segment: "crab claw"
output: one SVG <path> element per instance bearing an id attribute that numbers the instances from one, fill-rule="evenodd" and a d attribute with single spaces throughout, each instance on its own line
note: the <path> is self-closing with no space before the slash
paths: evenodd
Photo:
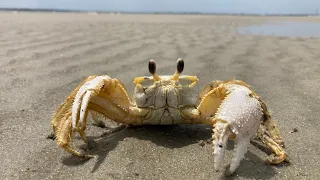
<path id="1" fill-rule="evenodd" d="M 229 136 L 231 133 L 231 131 L 230 131 L 227 123 L 221 122 L 217 122 L 214 129 L 212 130 L 214 131 L 213 138 L 213 147 L 214 153 L 213 151 L 214 157 L 214 169 L 215 171 L 219 171 L 220 168 L 223 161 L 225 152 L 226 146 Z"/>
<path id="2" fill-rule="evenodd" d="M 219 146 L 218 148 L 215 144 L 214 153 L 214 169 L 216 172 L 219 171 L 220 168 L 223 161 L 225 152 L 225 148 L 221 145 L 217 145 Z"/>

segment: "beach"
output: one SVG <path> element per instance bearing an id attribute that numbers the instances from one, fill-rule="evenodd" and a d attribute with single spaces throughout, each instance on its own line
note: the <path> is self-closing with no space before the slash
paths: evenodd
<path id="1" fill-rule="evenodd" d="M 188 15 L 65 13 L 0 12 L 0 153 L 1 160 L 0 179 L 166 179 L 317 179 L 320 175 L 320 153 L 318 141 L 320 127 L 319 122 L 320 115 L 319 106 L 320 96 L 317 92 L 320 88 L 320 39 L 313 37 L 283 37 L 240 34 L 236 28 L 276 21 L 320 22 L 320 17 L 261 17 L 239 16 Z M 71 155 L 59 147 L 55 141 L 46 138 L 52 131 L 50 122 L 57 108 L 84 79 L 91 75 L 106 75 L 121 80 L 130 93 L 133 94 L 133 79 L 138 76 L 148 76 L 148 59 L 156 60 L 158 73 L 171 75 L 175 72 L 177 58 L 183 58 L 185 62 L 184 75 L 195 75 L 200 79 L 199 90 L 213 80 L 226 80 L 234 78 L 241 80 L 252 86 L 266 103 L 273 118 L 280 128 L 286 147 L 290 162 L 275 166 L 265 164 L 264 159 L 268 155 L 253 143 L 249 146 L 247 154 L 233 176 L 225 177 L 224 172 L 231 162 L 233 152 L 232 147 L 228 149 L 220 172 L 214 172 L 213 166 L 212 143 L 209 142 L 213 128 L 203 125 L 151 126 L 128 128 L 108 136 L 103 135 L 106 130 L 92 125 L 88 122 L 87 136 L 95 142 L 94 148 L 90 150 L 96 157 L 88 160 L 84 160 Z M 74 141 L 77 149 L 84 145 L 77 136 Z"/>

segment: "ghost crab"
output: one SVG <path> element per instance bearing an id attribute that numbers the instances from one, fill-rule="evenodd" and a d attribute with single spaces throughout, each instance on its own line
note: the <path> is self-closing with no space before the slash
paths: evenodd
<path id="1" fill-rule="evenodd" d="M 88 154 L 84 154 L 74 150 L 71 146 L 72 135 L 77 131 L 85 142 L 87 142 L 85 131 L 88 112 L 92 113 L 93 120 L 99 122 L 95 115 L 97 113 L 118 123 L 135 126 L 144 125 L 195 124 L 208 124 L 213 126 L 213 132 L 214 166 L 217 171 L 220 167 L 223 158 L 227 140 L 232 139 L 236 141 L 235 152 L 230 168 L 230 173 L 233 173 L 243 158 L 250 140 L 256 133 L 265 145 L 271 149 L 274 153 L 266 158 L 266 162 L 270 164 L 278 164 L 286 160 L 287 155 L 284 150 L 283 143 L 279 130 L 269 114 L 265 104 L 249 85 L 240 80 L 214 81 L 210 83 L 198 95 L 195 87 L 198 82 L 198 78 L 194 76 L 181 75 L 184 68 L 184 61 L 178 58 L 176 72 L 171 76 L 159 76 L 156 72 L 156 64 L 154 60 L 149 60 L 149 72 L 153 75 L 148 77 L 138 77 L 134 79 L 135 90 L 133 98 L 130 97 L 123 84 L 117 79 L 113 79 L 106 75 L 98 76 L 91 76 L 86 79 L 78 86 L 58 109 L 51 122 L 53 128 L 53 132 L 56 137 L 58 145 L 70 153 L 74 155 L 86 158 L 92 156 Z"/>

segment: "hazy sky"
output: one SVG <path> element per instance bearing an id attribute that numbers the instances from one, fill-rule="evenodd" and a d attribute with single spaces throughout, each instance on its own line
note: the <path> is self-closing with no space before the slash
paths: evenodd
<path id="1" fill-rule="evenodd" d="M 239 13 L 243 12 L 248 13 L 314 13 L 318 7 L 320 9 L 320 0 L 0 0 L 0 7 L 11 7 L 42 8 L 54 8 L 65 9 L 88 10 L 101 10 L 124 11 L 163 12 L 171 11 L 176 12 L 233 12 Z"/>

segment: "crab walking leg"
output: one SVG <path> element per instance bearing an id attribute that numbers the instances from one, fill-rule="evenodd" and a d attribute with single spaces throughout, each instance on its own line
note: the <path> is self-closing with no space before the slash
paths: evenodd
<path id="1" fill-rule="evenodd" d="M 79 119 L 74 119 L 71 121 L 77 123 L 72 125 L 75 127 L 79 127 L 81 130 L 83 126 L 84 127 L 88 109 L 95 111 L 100 113 L 106 117 L 120 123 L 135 123 L 129 121 L 126 118 L 129 114 L 131 104 L 132 104 L 126 91 L 120 81 L 116 79 L 112 79 L 108 76 L 100 76 L 86 83 L 82 88 L 85 89 L 85 95 L 81 96 L 82 95 L 76 96 L 82 100 L 75 99 L 75 102 L 82 102 L 80 103 L 74 103 L 72 108 L 73 112 L 72 118 L 76 118 L 79 117 Z M 79 91 L 79 94 L 84 93 L 81 91 Z"/>
<path id="2" fill-rule="evenodd" d="M 81 87 L 77 93 L 75 98 L 74 101 L 72 108 L 72 128 L 75 129 L 76 127 L 77 122 L 76 121 L 78 118 L 78 113 L 77 113 L 79 110 L 82 98 L 86 93 L 86 86 L 88 83 L 88 82 L 86 83 Z"/>
<path id="3" fill-rule="evenodd" d="M 66 114 L 66 115 L 62 120 L 57 129 L 56 135 L 57 137 L 57 141 L 58 145 L 64 149 L 68 152 L 74 155 L 85 158 L 89 158 L 93 157 L 92 155 L 84 154 L 81 153 L 75 150 L 71 147 L 69 142 L 71 141 L 72 135 L 73 134 L 71 126 L 71 112 L 70 112 Z"/>
<path id="4" fill-rule="evenodd" d="M 264 115 L 264 119 L 262 123 L 260 125 L 258 132 L 258 136 L 265 145 L 271 149 L 274 153 L 266 158 L 266 163 L 271 164 L 278 164 L 286 160 L 287 159 L 287 155 L 284 149 L 284 142 L 280 134 L 280 131 L 278 127 L 271 117 L 268 111 L 265 103 L 259 98 L 259 101 L 263 110 Z"/>
<path id="5" fill-rule="evenodd" d="M 80 128 L 78 130 L 79 133 L 84 142 L 87 143 L 87 140 L 86 135 L 84 130 L 86 129 L 86 122 L 88 111 L 86 110 L 86 106 L 87 108 L 89 98 L 88 98 L 91 94 L 91 92 L 87 92 L 83 98 L 84 98 L 83 103 L 81 105 L 81 111 L 83 111 L 85 112 L 80 114 L 80 119 L 82 124 Z M 75 130 L 75 127 L 72 127 L 73 130 Z M 74 122 L 73 120 L 72 123 Z"/>
<path id="6" fill-rule="evenodd" d="M 81 87 L 76 95 L 72 108 L 72 129 L 76 131 L 77 125 L 76 127 L 78 116 L 79 118 L 79 109 L 80 111 L 80 118 L 78 124 L 78 128 L 77 130 L 79 133 L 84 142 L 87 143 L 87 140 L 85 132 L 86 127 L 86 123 L 88 111 L 87 109 L 91 96 L 95 95 L 95 90 L 101 88 L 104 84 L 104 79 L 112 79 L 108 76 L 99 76 L 87 82 Z"/>
<path id="7" fill-rule="evenodd" d="M 87 78 L 80 84 L 78 86 L 70 95 L 65 101 L 64 103 L 60 105 L 56 111 L 56 112 L 52 120 L 51 119 L 51 124 L 53 128 L 54 134 L 56 134 L 55 131 L 56 131 L 58 126 L 59 126 L 60 122 L 70 109 L 70 108 L 74 102 L 74 98 L 79 90 L 86 82 L 91 80 L 95 78 L 97 76 L 90 76 Z"/>
<path id="8" fill-rule="evenodd" d="M 81 104 L 80 113 L 79 126 L 83 127 L 84 126 L 85 126 L 86 123 L 85 120 L 87 113 L 87 109 L 91 96 L 92 95 L 94 94 L 90 91 L 88 91 L 83 97 L 83 102 Z M 84 129 L 86 128 L 82 128 Z"/>
<path id="9" fill-rule="evenodd" d="M 280 132 L 279 128 L 275 122 L 271 117 L 270 113 L 269 113 L 266 105 L 262 99 L 260 98 L 258 99 L 262 107 L 265 118 L 264 122 L 263 120 L 263 125 L 265 125 L 265 127 L 268 133 L 273 140 L 277 142 L 280 146 L 284 147 L 284 142 L 280 134 Z"/>
<path id="10" fill-rule="evenodd" d="M 271 138 L 267 135 L 265 134 L 260 137 L 263 143 L 269 147 L 275 154 L 273 154 L 269 156 L 265 159 L 265 162 L 269 164 L 278 164 L 286 160 L 287 155 L 281 146 Z"/>
<path id="11" fill-rule="evenodd" d="M 200 96 L 200 100 L 204 100 L 202 99 L 211 91 L 216 88 L 223 83 L 222 81 L 218 80 L 217 81 L 213 81 L 206 85 L 204 89 L 201 91 Z"/>
<path id="12" fill-rule="evenodd" d="M 74 131 L 77 131 L 85 142 L 87 142 L 85 132 L 87 115 L 89 111 L 99 113 L 103 116 L 120 123 L 129 124 L 141 124 L 140 117 L 148 113 L 148 110 L 141 110 L 133 106 L 127 93 L 121 82 L 116 79 L 112 79 L 108 76 L 96 76 L 94 77 L 89 77 L 75 89 L 67 99 L 63 105 L 61 105 L 52 121 L 53 128 L 56 136 L 58 145 L 74 155 L 82 157 L 92 157 L 91 155 L 83 154 L 73 149 L 70 145 Z"/>
<path id="13" fill-rule="evenodd" d="M 99 76 L 85 83 L 79 90 L 76 95 L 72 108 L 72 126 L 75 130 L 77 123 L 80 125 L 78 126 L 82 126 L 84 119 L 84 114 L 86 111 L 87 106 L 89 101 L 90 101 L 91 94 L 93 95 L 92 91 L 99 91 L 102 87 L 104 85 L 104 81 L 105 79 L 107 80 L 112 79 L 108 76 Z M 79 115 L 80 114 L 80 117 L 79 122 L 78 122 L 77 122 Z M 81 107 L 81 113 L 78 112 Z M 81 114 L 82 112 L 82 116 Z"/>
<path id="14" fill-rule="evenodd" d="M 206 124 L 213 125 L 217 122 L 216 121 L 214 117 L 217 112 L 219 107 L 227 95 L 228 95 L 226 87 L 222 84 L 208 91 L 207 90 L 203 90 L 207 92 L 207 93 L 203 95 L 202 96 L 201 100 L 197 108 L 195 109 L 190 109 L 182 110 L 183 114 L 189 117 L 192 117 L 192 122 L 190 123 L 197 124 Z"/>
<path id="15" fill-rule="evenodd" d="M 191 88 L 193 88 L 199 81 L 199 79 L 195 76 L 180 76 L 180 80 L 187 80 L 191 82 L 192 83 L 188 86 Z"/>
<path id="16" fill-rule="evenodd" d="M 91 80 L 95 78 L 97 76 L 90 76 L 87 78 L 81 83 L 78 86 L 70 95 L 65 101 L 64 103 L 60 105 L 51 121 L 52 129 L 53 127 L 53 132 L 57 140 L 58 145 L 63 148 L 70 153 L 81 157 L 92 157 L 88 155 L 84 155 L 72 149 L 69 143 L 71 140 L 73 134 L 72 129 L 71 114 L 72 116 L 71 107 L 74 101 L 74 97 L 75 97 L 79 90 L 86 82 Z M 86 139 L 82 137 L 85 142 L 87 140 Z"/>

